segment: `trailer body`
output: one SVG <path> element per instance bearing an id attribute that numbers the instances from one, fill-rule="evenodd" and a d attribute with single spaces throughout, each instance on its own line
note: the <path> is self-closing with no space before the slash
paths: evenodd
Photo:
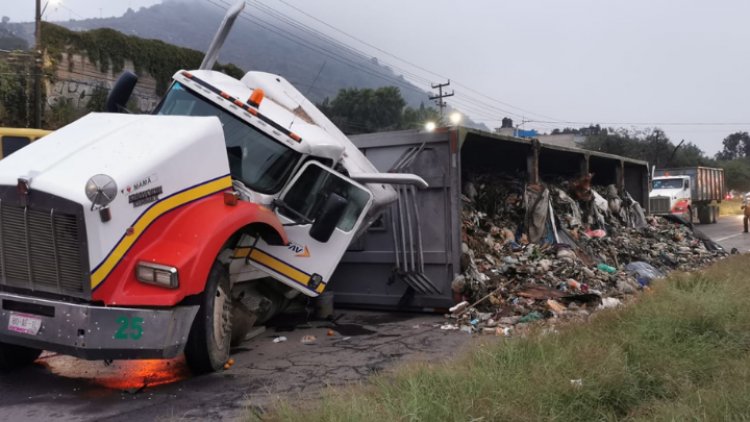
<path id="1" fill-rule="evenodd" d="M 419 175 L 429 183 L 429 189 L 415 190 L 404 187 L 396 188 L 401 200 L 390 206 L 379 220 L 367 229 L 366 234 L 351 245 L 331 279 L 331 288 L 338 304 L 371 308 L 429 311 L 444 310 L 454 302 L 450 285 L 455 276 L 461 273 L 461 234 L 462 188 L 466 182 L 466 175 L 476 171 L 487 171 L 515 175 L 529 183 L 554 182 L 560 177 L 571 179 L 593 172 L 593 185 L 616 185 L 621 192 L 627 192 L 644 207 L 648 207 L 648 166 L 646 162 L 608 154 L 541 143 L 535 140 L 523 139 L 462 127 L 450 127 L 428 132 L 414 130 L 375 133 L 353 136 L 352 140 L 380 171 L 403 171 Z"/>

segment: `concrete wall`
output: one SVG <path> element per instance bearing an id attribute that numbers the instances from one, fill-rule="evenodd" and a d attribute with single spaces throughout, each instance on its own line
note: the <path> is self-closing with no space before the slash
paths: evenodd
<path id="1" fill-rule="evenodd" d="M 77 109 L 84 109 L 94 90 L 97 86 L 102 86 L 108 91 L 112 88 L 119 75 L 111 72 L 104 73 L 85 56 L 63 54 L 62 59 L 57 64 L 53 82 L 47 85 L 48 106 L 54 104 L 62 98 L 69 98 Z M 148 74 L 141 74 L 132 97 L 137 101 L 138 108 L 142 111 L 149 111 L 153 109 L 160 99 L 155 93 L 156 80 Z M 126 60 L 125 69 L 133 71 L 134 67 L 132 62 Z"/>

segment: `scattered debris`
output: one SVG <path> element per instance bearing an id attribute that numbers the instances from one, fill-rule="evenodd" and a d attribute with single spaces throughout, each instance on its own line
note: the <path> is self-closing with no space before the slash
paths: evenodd
<path id="1" fill-rule="evenodd" d="M 451 287 L 460 302 L 449 310 L 447 316 L 453 322 L 442 325 L 441 329 L 509 336 L 513 326 L 549 318 L 586 317 L 595 310 L 619 306 L 626 297 L 642 290 L 653 280 L 673 270 L 688 271 L 703 267 L 728 253 L 680 219 L 646 216 L 641 207 L 627 192 L 619 192 L 615 186 L 592 186 L 592 174 L 573 180 L 561 180 L 556 183 L 532 185 L 506 175 L 483 174 L 470 176 L 463 195 L 461 274 L 454 278 Z"/>
<path id="2" fill-rule="evenodd" d="M 304 344 L 309 345 L 314 344 L 318 341 L 317 340 L 316 336 L 312 335 L 306 335 L 301 338 L 301 343 Z"/>
<path id="3" fill-rule="evenodd" d="M 449 312 L 454 315 L 457 315 L 461 313 L 466 309 L 469 307 L 469 302 L 466 301 L 462 301 L 456 305 L 450 308 L 449 307 Z"/>
<path id="4" fill-rule="evenodd" d="M 288 339 L 284 336 L 278 336 L 273 339 L 273 343 L 277 343 L 286 342 L 287 340 Z"/>
<path id="5" fill-rule="evenodd" d="M 612 297 L 607 297 L 602 299 L 602 302 L 597 309 L 609 309 L 617 307 L 621 305 L 621 301 L 619 299 Z"/>
<path id="6" fill-rule="evenodd" d="M 625 270 L 633 274 L 640 285 L 645 286 L 649 284 L 652 280 L 665 277 L 665 274 L 646 262 L 635 261 L 625 265 Z"/>

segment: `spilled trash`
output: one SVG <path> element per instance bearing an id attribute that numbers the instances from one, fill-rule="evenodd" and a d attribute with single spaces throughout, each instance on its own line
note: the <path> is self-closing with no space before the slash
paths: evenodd
<path id="1" fill-rule="evenodd" d="M 674 270 L 689 271 L 703 267 L 728 254 L 722 248 L 679 218 L 646 216 L 641 206 L 625 191 L 621 192 L 614 186 L 592 186 L 590 174 L 574 180 L 560 180 L 556 183 L 532 185 L 505 175 L 484 174 L 468 177 L 463 192 L 461 274 L 454 279 L 451 285 L 457 304 L 449 310 L 449 321 L 441 329 L 509 335 L 515 325 L 551 318 L 586 317 L 595 310 L 618 307 L 628 297 L 648 288 L 651 282 Z"/>

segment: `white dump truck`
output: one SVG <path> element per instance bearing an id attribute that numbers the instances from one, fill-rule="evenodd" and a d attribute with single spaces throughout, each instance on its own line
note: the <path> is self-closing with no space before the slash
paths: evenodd
<path id="1" fill-rule="evenodd" d="M 720 168 L 696 167 L 689 167 L 685 168 L 655 169 L 651 184 L 651 191 L 649 197 L 651 213 L 657 215 L 672 214 L 681 216 L 691 223 L 696 215 L 701 224 L 716 223 L 719 215 L 719 205 L 725 194 L 724 170 Z"/>
<path id="2" fill-rule="evenodd" d="M 92 113 L 0 161 L 0 369 L 12 369 L 34 361 L 44 349 L 89 359 L 170 358 L 184 351 L 189 365 L 196 373 L 217 370 L 227 362 L 231 340 L 241 340 L 250 328 L 268 319 L 298 295 L 320 296 L 349 244 L 398 196 L 390 184 L 427 185 L 421 178 L 409 174 L 379 173 L 366 157 L 309 101 L 282 76 L 250 71 L 240 81 L 212 70 L 219 48 L 245 2 L 240 2 L 229 11 L 199 70 L 177 72 L 164 98 L 152 114 Z M 125 75 L 111 93 L 108 106 L 115 111 L 127 102 L 136 77 Z"/>

